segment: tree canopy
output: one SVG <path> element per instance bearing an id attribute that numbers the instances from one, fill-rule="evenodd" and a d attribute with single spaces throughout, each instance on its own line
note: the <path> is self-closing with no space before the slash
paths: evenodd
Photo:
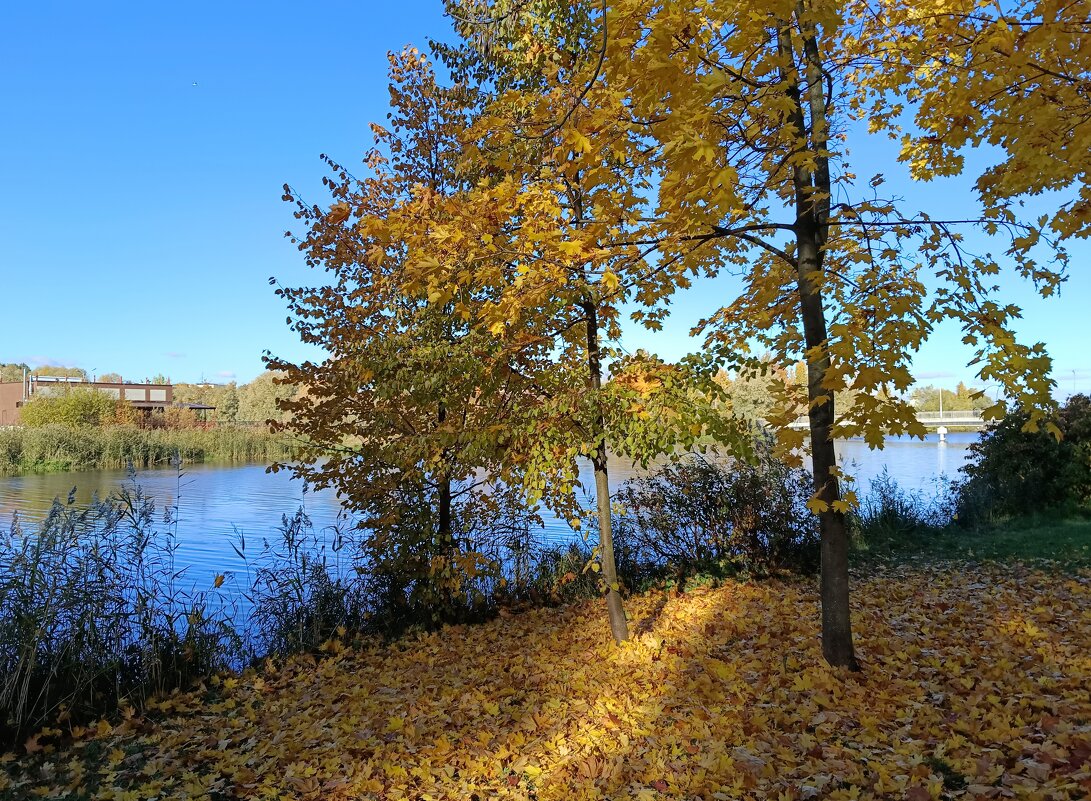
<path id="1" fill-rule="evenodd" d="M 451 394 L 488 409 L 514 389 L 521 400 L 493 431 L 499 476 L 522 479 L 532 499 L 571 500 L 573 458 L 582 453 L 595 462 L 603 550 L 610 550 L 606 447 L 639 459 L 690 445 L 700 433 L 741 454 L 747 447 L 734 425 L 717 426 L 708 410 L 725 408 L 710 377 L 727 368 L 738 382 L 761 379 L 765 420 L 777 431 L 781 456 L 800 460 L 806 435 L 787 426 L 806 412 L 814 487 L 810 507 L 821 519 L 824 654 L 834 665 L 855 666 L 850 623 L 845 514 L 856 499 L 841 489 L 834 438 L 859 435 L 878 448 L 887 434 L 924 434 L 908 398 L 912 357 L 943 320 L 960 326 L 981 378 L 1002 390 L 989 415 L 1017 402 L 1030 430 L 1045 424 L 1053 434 L 1050 362 L 1041 343 L 1023 343 L 1013 331 L 1021 309 L 1003 298 L 997 276 L 1007 270 L 1027 278 L 1044 297 L 1055 293 L 1067 270 L 1063 239 L 1085 234 L 1081 156 L 1063 157 L 1082 130 L 1087 53 L 1080 14 L 1045 1 L 1002 6 L 850 0 L 782 0 L 763 4 L 620 0 L 608 4 L 450 0 L 458 41 L 434 48 L 452 78 L 448 87 L 416 51 L 393 60 L 393 129 L 375 128 L 386 153 L 368 157 L 369 178 L 358 181 L 335 163 L 330 207 L 299 205 L 297 215 L 311 227 L 302 249 L 338 278 L 331 286 L 283 290 L 302 335 L 335 354 L 325 365 L 272 363 L 318 394 L 294 407 L 301 431 L 330 446 L 346 436 L 389 437 L 370 398 L 395 397 L 401 409 L 444 424 Z M 963 148 L 987 141 L 1002 147 L 1005 160 L 979 176 L 980 209 L 960 220 L 907 205 L 884 187 L 883 165 L 854 156 L 849 147 L 866 119 L 869 134 L 903 138 L 902 156 L 918 179 L 957 173 Z M 627 354 L 619 347 L 623 317 L 656 329 L 696 277 L 723 280 L 722 308 L 693 326 L 704 348 L 677 366 Z M 399 358 L 459 391 L 405 382 L 405 372 L 370 367 Z M 1018 201 L 1043 189 L 1067 190 L 1047 214 L 1025 216 Z M 473 343 L 475 359 L 516 379 L 501 381 L 464 363 L 456 344 Z M 433 443 L 412 458 L 432 473 L 443 464 Z M 969 228 L 979 230 L 1000 256 L 967 248 Z M 804 364 L 805 381 L 768 367 Z M 446 367 L 416 356 L 440 347 Z M 1046 30 L 1057 33 L 1063 55 L 1050 54 Z M 399 336 L 401 357 L 380 351 Z M 371 403 L 346 416 L 344 401 Z M 1022 176 L 1044 163 L 1041 180 Z M 485 448 L 468 463 L 487 461 Z"/>

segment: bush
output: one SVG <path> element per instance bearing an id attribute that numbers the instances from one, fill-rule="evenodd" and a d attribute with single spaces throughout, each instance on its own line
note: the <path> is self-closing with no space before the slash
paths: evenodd
<path id="1" fill-rule="evenodd" d="M 958 517 L 961 522 L 972 525 L 997 518 L 1022 516 L 1071 504 L 1085 503 L 1091 495 L 1091 399 L 1084 395 L 1072 396 L 1060 412 L 1057 423 L 1064 437 L 1059 441 L 1046 431 L 1026 432 L 1022 430 L 1028 418 L 1024 412 L 1017 410 L 989 426 L 981 438 L 970 446 L 969 462 L 962 468 L 965 478 L 959 488 Z"/>
<path id="2" fill-rule="evenodd" d="M 62 425 L 71 427 L 96 426 L 128 421 L 132 417 L 133 407 L 129 403 L 112 398 L 103 392 L 87 387 L 61 385 L 65 390 L 62 394 L 54 396 L 35 396 L 23 406 L 20 412 L 20 423 L 33 428 L 52 425 Z"/>
<path id="3" fill-rule="evenodd" d="M 433 498 L 428 487 L 406 484 L 389 498 L 382 517 L 317 532 L 303 509 L 282 521 L 278 538 L 250 554 L 241 538 L 236 550 L 251 570 L 245 597 L 252 603 L 258 653 L 280 654 L 314 650 L 327 640 L 350 632 L 391 637 L 409 630 L 486 619 L 503 602 L 529 595 L 529 582 L 536 580 L 537 551 L 531 540 L 531 526 L 542 523 L 534 510 L 527 508 L 519 492 L 507 487 L 466 488 L 456 494 L 452 517 L 454 528 L 452 542 L 440 542 Z"/>
<path id="4" fill-rule="evenodd" d="M 662 467 L 650 475 L 629 480 L 615 496 L 621 510 L 615 528 L 619 542 L 619 561 L 628 573 L 641 573 L 649 565 L 670 565 L 680 569 L 692 570 L 726 562 L 750 571 L 765 572 L 781 568 L 809 572 L 817 568 L 819 557 L 818 519 L 805 507 L 811 495 L 811 478 L 804 470 L 788 467 L 773 456 L 767 443 L 761 442 L 756 450 L 757 460 L 753 464 L 737 461 L 719 463 L 694 455 Z"/>

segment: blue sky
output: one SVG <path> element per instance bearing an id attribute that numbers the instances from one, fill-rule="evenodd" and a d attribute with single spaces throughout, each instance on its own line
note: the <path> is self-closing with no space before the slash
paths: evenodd
<path id="1" fill-rule="evenodd" d="M 0 362 L 63 363 L 138 379 L 161 372 L 177 381 L 251 379 L 262 370 L 262 350 L 296 358 L 306 353 L 284 324 L 285 310 L 268 285 L 270 275 L 289 285 L 313 279 L 282 232 L 294 225 L 290 207 L 279 199 L 286 181 L 320 202 L 321 152 L 353 165 L 372 142 L 366 123 L 386 116 L 386 52 L 448 31 L 437 0 L 357 1 L 314 3 L 30 3 L 10 4 L 0 34 Z M 1091 287 L 1085 266 L 1091 251 L 1086 242 L 1073 250 L 1073 274 L 1060 299 L 1045 304 L 1014 281 L 1007 297 L 1026 307 L 1023 335 L 1046 342 L 1055 360 L 1060 395 L 1091 390 L 1091 359 L 1082 347 Z M 910 187 L 883 143 L 857 145 L 859 175 L 882 171 L 911 205 L 963 216 L 973 204 L 965 183 Z M 628 348 L 649 347 L 672 359 L 698 346 L 685 336 L 692 322 L 730 294 L 732 286 L 709 281 L 675 302 L 676 319 L 658 336 L 634 329 L 624 342 Z M 914 363 L 924 380 L 948 384 L 973 377 L 957 329 L 941 329 Z"/>

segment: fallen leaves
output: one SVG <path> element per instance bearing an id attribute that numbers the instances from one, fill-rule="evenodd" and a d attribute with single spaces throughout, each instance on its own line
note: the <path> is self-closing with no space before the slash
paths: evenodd
<path id="1" fill-rule="evenodd" d="M 665 598 L 659 592 L 631 599 L 631 614 L 645 634 L 614 648 L 598 604 L 539 610 L 475 627 L 457 627 L 364 651 L 336 650 L 320 661 L 307 657 L 215 682 L 215 693 L 172 696 L 157 703 L 157 721 L 136 717 L 88 728 L 82 740 L 60 750 L 46 739 L 32 741 L 35 755 L 0 758 L 0 797 L 128 798 L 463 799 L 721 798 L 726 799 L 1063 799 L 1091 797 L 1091 576 L 1059 577 L 1018 567 L 937 572 L 889 571 L 860 582 L 856 594 L 861 675 L 825 668 L 814 623 L 819 603 L 811 581 L 738 584 Z"/>

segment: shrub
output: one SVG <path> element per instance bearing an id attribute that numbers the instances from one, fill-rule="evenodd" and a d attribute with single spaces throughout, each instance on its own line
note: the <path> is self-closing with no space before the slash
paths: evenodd
<path id="1" fill-rule="evenodd" d="M 974 524 L 998 517 L 1011 517 L 1051 509 L 1071 503 L 1085 503 L 1091 495 L 1091 399 L 1083 395 L 1072 396 L 1059 413 L 1057 423 L 1064 437 L 1059 441 L 1046 431 L 1030 432 L 1022 431 L 1028 416 L 1019 409 L 990 425 L 979 440 L 971 445 L 969 462 L 961 469 L 965 476 L 959 490 L 958 517 L 961 522 Z"/>
<path id="2" fill-rule="evenodd" d="M 247 563 L 250 574 L 246 596 L 253 608 L 258 653 L 280 654 L 313 650 L 344 631 L 394 637 L 408 630 L 483 619 L 495 611 L 500 602 L 528 594 L 529 582 L 535 580 L 537 552 L 531 540 L 532 525 L 541 523 L 535 511 L 526 506 L 519 492 L 507 487 L 467 488 L 457 491 L 452 517 L 454 528 L 451 542 L 440 542 L 435 511 L 428 486 L 405 483 L 388 499 L 379 516 L 317 532 L 303 509 L 283 520 L 276 540 L 264 540 L 258 550 L 249 553 L 242 538 L 235 550 Z"/>
<path id="3" fill-rule="evenodd" d="M 869 491 L 861 497 L 859 506 L 849 514 L 849 525 L 858 543 L 873 546 L 896 547 L 917 537 L 934 534 L 950 524 L 955 514 L 956 503 L 952 496 L 952 485 L 946 484 L 938 494 L 930 494 L 923 491 L 910 491 L 902 489 L 884 466 L 882 473 L 870 481 Z"/>
<path id="4" fill-rule="evenodd" d="M 738 461 L 716 462 L 695 454 L 664 466 L 649 475 L 629 480 L 617 494 L 616 500 L 621 509 L 616 526 L 620 543 L 621 561 L 628 573 L 639 572 L 644 564 L 669 565 L 690 570 L 726 561 L 748 570 L 762 572 L 775 569 L 814 570 L 818 565 L 819 539 L 817 520 L 805 506 L 811 495 L 811 479 L 804 470 L 789 467 L 775 458 L 766 442 L 760 442 L 754 464 Z"/>
<path id="5" fill-rule="evenodd" d="M 117 411 L 118 402 L 105 393 L 86 387 L 65 387 L 63 394 L 52 396 L 37 395 L 27 402 L 20 411 L 20 421 L 24 426 L 37 427 L 50 425 L 81 426 L 97 426 L 114 421 Z"/>

